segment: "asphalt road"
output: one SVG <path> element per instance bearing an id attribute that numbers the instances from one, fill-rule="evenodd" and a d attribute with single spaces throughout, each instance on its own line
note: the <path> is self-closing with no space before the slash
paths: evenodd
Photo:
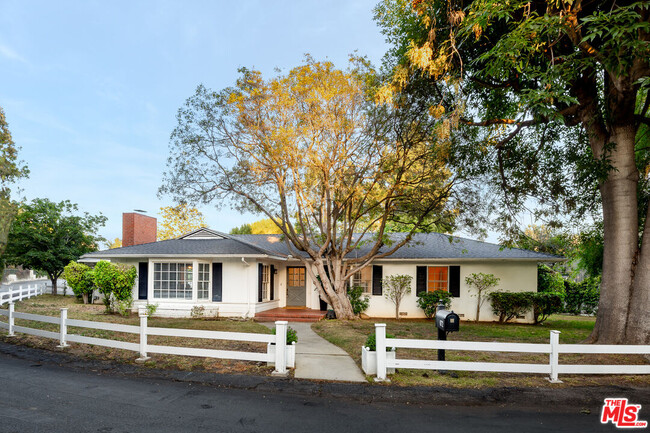
<path id="1" fill-rule="evenodd" d="M 3 353 L 0 357 L 0 432 L 287 432 L 362 432 L 407 431 L 430 432 L 494 432 L 515 431 L 548 433 L 594 431 L 615 431 L 614 426 L 601 426 L 597 413 L 581 414 L 579 408 L 561 407 L 474 406 L 421 405 L 355 401 L 340 397 L 301 396 L 288 392 L 262 392 L 258 390 L 228 389 L 185 382 L 108 374 L 97 371 L 87 371 L 17 358 Z"/>

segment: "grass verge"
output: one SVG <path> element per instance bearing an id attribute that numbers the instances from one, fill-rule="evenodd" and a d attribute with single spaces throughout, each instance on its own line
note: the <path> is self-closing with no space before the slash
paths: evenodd
<path id="1" fill-rule="evenodd" d="M 392 383 L 403 385 L 468 387 L 475 388 L 501 386 L 525 386 L 529 387 L 552 386 L 623 385 L 636 386 L 650 386 L 650 376 L 614 375 L 561 375 L 562 385 L 551 385 L 543 375 L 525 374 L 467 372 L 459 371 L 444 375 L 431 370 L 398 369 L 395 374 L 390 376 Z M 595 318 L 557 315 L 548 319 L 543 325 L 484 323 L 461 322 L 460 332 L 449 334 L 448 340 L 471 341 L 549 343 L 550 330 L 561 330 L 560 343 L 578 343 L 586 339 L 593 328 Z M 312 329 L 321 336 L 344 350 L 361 366 L 361 348 L 370 334 L 374 332 L 374 323 L 387 323 L 387 332 L 398 338 L 437 339 L 437 329 L 433 321 L 422 319 L 399 320 L 391 319 L 378 320 L 324 321 L 313 324 Z M 453 361 L 510 362 L 517 363 L 548 363 L 548 355 L 539 354 L 465 351 L 446 351 L 446 359 Z M 562 354 L 559 363 L 568 364 L 646 364 L 646 358 L 638 355 L 600 355 Z M 433 350 L 397 349 L 397 357 L 403 359 L 437 359 L 437 353 Z"/>
<path id="2" fill-rule="evenodd" d="M 77 302 L 74 297 L 66 296 L 43 295 L 15 303 L 15 311 L 57 317 L 60 313 L 60 308 L 68 308 L 68 318 L 139 326 L 139 318 L 136 313 L 126 317 L 113 314 L 107 314 L 103 305 L 85 305 Z M 192 371 L 196 370 L 219 373 L 269 375 L 274 369 L 261 362 L 243 361 L 171 355 L 150 354 L 151 359 L 145 363 L 145 367 Z M 6 342 L 44 349 L 68 352 L 83 359 L 112 361 L 133 364 L 138 356 L 137 352 L 84 344 L 70 343 L 70 347 L 63 349 L 57 348 L 58 341 L 19 333 L 14 337 L 8 337 L 5 331 L 0 331 L 0 339 Z M 162 318 L 153 317 L 148 319 L 148 327 L 197 329 L 231 332 L 245 332 L 267 334 L 271 332 L 267 327 L 251 320 Z M 148 344 L 240 351 L 266 352 L 266 345 L 262 343 L 158 336 L 148 336 Z M 68 333 L 130 342 L 139 342 L 139 335 L 134 334 L 74 327 L 68 327 Z M 58 325 L 32 321 L 15 319 L 16 325 L 58 332 Z"/>

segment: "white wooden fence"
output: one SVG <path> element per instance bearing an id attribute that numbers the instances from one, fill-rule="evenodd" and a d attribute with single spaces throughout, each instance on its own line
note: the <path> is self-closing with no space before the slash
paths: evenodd
<path id="1" fill-rule="evenodd" d="M 139 352 L 138 362 L 149 359 L 148 353 L 166 354 L 266 362 L 275 364 L 274 374 L 285 375 L 288 367 L 286 338 L 288 321 L 276 321 L 276 335 L 268 334 L 247 333 L 152 327 L 147 327 L 147 314 L 145 309 L 139 310 L 140 322 L 139 326 L 71 319 L 67 318 L 67 308 L 61 308 L 59 317 L 53 317 L 28 313 L 14 312 L 14 303 L 9 303 L 9 309 L 0 309 L 0 315 L 8 318 L 7 322 L 0 321 L 0 329 L 6 329 L 11 337 L 17 332 L 59 340 L 59 347 L 67 347 L 69 342 L 83 343 Z M 269 343 L 274 343 L 274 347 L 267 343 L 267 352 L 251 352 L 154 345 L 148 344 L 147 339 L 150 335 L 193 338 Z M 139 334 L 139 343 L 78 335 L 68 333 L 69 326 L 135 334 Z M 59 324 L 59 333 L 15 325 L 15 319 L 21 319 L 55 324 Z"/>
<path id="2" fill-rule="evenodd" d="M 650 345 L 597 345 L 575 344 L 559 344 L 559 331 L 550 331 L 550 344 L 513 343 L 425 340 L 386 338 L 386 324 L 376 324 L 377 380 L 386 380 L 386 368 L 393 368 L 473 371 L 490 372 L 532 373 L 548 374 L 551 382 L 558 383 L 558 374 L 650 374 L 650 365 L 579 365 L 559 364 L 559 354 L 569 353 L 592 354 L 637 354 L 646 355 L 650 354 Z M 535 353 L 549 354 L 549 364 L 514 363 L 496 363 L 453 361 L 395 359 L 387 359 L 387 347 L 393 348 L 436 349 L 474 351 Z"/>
<path id="3" fill-rule="evenodd" d="M 35 296 L 43 294 L 45 289 L 45 284 L 36 284 L 32 284 L 20 285 L 16 288 L 10 288 L 8 291 L 0 292 L 0 305 L 7 303 L 15 302 Z"/>

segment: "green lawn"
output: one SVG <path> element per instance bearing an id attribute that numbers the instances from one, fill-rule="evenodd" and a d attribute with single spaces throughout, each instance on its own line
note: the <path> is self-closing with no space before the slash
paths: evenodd
<path id="1" fill-rule="evenodd" d="M 74 297 L 66 296 L 42 295 L 15 303 L 15 311 L 51 316 L 59 316 L 61 308 L 68 308 L 68 318 L 101 322 L 107 322 L 139 326 L 139 318 L 136 313 L 126 317 L 114 314 L 106 314 L 103 304 L 85 305 L 76 301 Z M 202 370 L 216 372 L 262 374 L 264 375 L 272 373 L 272 368 L 263 363 L 153 354 L 145 366 L 186 370 Z M 5 331 L 0 331 L 0 337 L 3 341 L 51 350 L 63 350 L 87 359 L 109 360 L 127 363 L 133 363 L 138 356 L 136 352 L 82 344 L 71 343 L 70 347 L 65 349 L 57 349 L 58 340 L 48 339 L 21 334 L 14 337 L 7 337 Z M 148 319 L 148 327 L 182 328 L 234 332 L 246 332 L 270 334 L 269 328 L 251 320 L 177 318 L 173 319 L 152 317 Z M 215 349 L 266 352 L 265 343 L 255 343 L 220 340 L 149 336 L 148 343 L 158 345 L 197 347 Z M 133 342 L 139 342 L 139 335 L 84 328 L 69 327 L 67 332 L 87 336 Z M 58 332 L 58 325 L 39 322 L 15 319 L 16 325 Z"/>
<path id="2" fill-rule="evenodd" d="M 561 330 L 560 343 L 579 343 L 587 338 L 593 328 L 595 319 L 590 317 L 557 315 L 551 317 L 542 325 L 461 322 L 460 332 L 449 334 L 448 340 L 472 341 L 548 343 L 551 330 Z M 386 323 L 386 332 L 396 338 L 437 339 L 437 329 L 433 321 L 422 319 L 405 320 L 381 319 L 379 320 L 333 321 L 322 321 L 311 325 L 315 332 L 346 351 L 361 365 L 361 348 L 369 334 L 374 333 L 374 323 Z M 473 387 L 498 386 L 549 386 L 548 380 L 541 375 L 496 373 L 456 372 L 452 376 L 441 375 L 434 371 L 401 369 L 390 377 L 393 383 L 408 385 L 435 385 Z M 464 361 L 539 363 L 548 363 L 548 355 L 540 354 L 485 352 L 470 351 L 447 351 L 447 360 Z M 568 354 L 560 356 L 560 363 L 577 364 L 603 363 L 608 364 L 641 364 L 647 362 L 642 356 L 622 355 L 583 355 Z M 566 375 L 559 377 L 568 385 L 613 384 L 637 384 L 650 385 L 650 378 L 645 376 L 573 376 Z M 397 349 L 397 357 L 404 359 L 437 359 L 436 350 Z"/>

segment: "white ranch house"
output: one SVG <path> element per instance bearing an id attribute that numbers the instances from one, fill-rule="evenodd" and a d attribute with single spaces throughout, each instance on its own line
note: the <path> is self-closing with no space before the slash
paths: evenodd
<path id="1" fill-rule="evenodd" d="M 303 264 L 291 255 L 280 235 L 231 235 L 203 228 L 175 239 L 134 245 L 86 254 L 80 260 L 89 263 L 106 260 L 134 265 L 138 270 L 138 280 L 134 289 L 134 310 L 148 303 L 158 304 L 157 316 L 189 316 L 193 307 L 203 306 L 205 316 L 255 317 L 266 311 L 281 308 L 297 308 L 325 311 L 327 306 L 320 298 L 314 284 L 307 276 Z M 537 263 L 564 260 L 560 257 L 525 250 L 503 248 L 498 245 L 434 233 L 415 235 L 412 241 L 390 256 L 377 260 L 364 270 L 355 275 L 351 283 L 361 285 L 371 300 L 366 314 L 371 317 L 394 317 L 394 305 L 382 295 L 381 278 L 395 274 L 410 274 L 413 279 L 412 292 L 403 299 L 400 310 L 405 318 L 424 318 L 423 310 L 417 306 L 417 295 L 420 291 L 440 289 L 448 290 L 453 296 L 452 309 L 465 319 L 474 319 L 477 299 L 465 282 L 465 277 L 473 273 L 492 273 L 501 280 L 497 289 L 508 291 L 537 291 Z M 481 312 L 481 320 L 496 320 L 487 301 Z M 519 320 L 532 321 L 532 315 Z"/>

